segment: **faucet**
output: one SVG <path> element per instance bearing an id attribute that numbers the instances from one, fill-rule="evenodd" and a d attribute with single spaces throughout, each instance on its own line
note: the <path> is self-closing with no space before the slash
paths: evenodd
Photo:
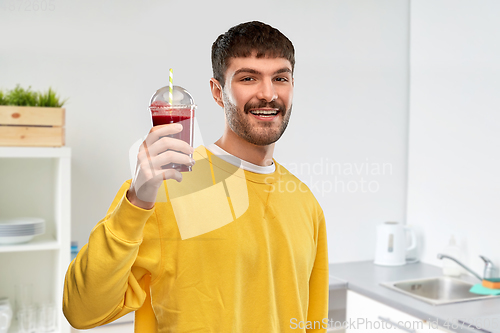
<path id="1" fill-rule="evenodd" d="M 495 278 L 499 276 L 499 271 L 498 267 L 495 266 L 492 261 L 487 258 L 483 256 L 479 257 L 485 262 L 484 275 L 484 279 L 488 279 Z M 458 260 L 450 256 L 443 254 L 438 253 L 436 258 L 441 259 L 446 258 L 451 260 L 455 262 L 461 266 L 472 274 L 480 280 L 483 280 L 480 275 L 473 271 Z"/>
<path id="2" fill-rule="evenodd" d="M 481 258 L 485 263 L 484 275 L 484 279 L 488 280 L 489 279 L 496 278 L 500 277 L 499 270 L 499 268 L 494 265 L 492 261 L 487 258 L 483 256 L 480 256 Z"/>

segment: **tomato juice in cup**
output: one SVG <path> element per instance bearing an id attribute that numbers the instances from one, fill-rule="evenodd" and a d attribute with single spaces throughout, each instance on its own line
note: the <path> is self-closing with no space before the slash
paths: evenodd
<path id="1" fill-rule="evenodd" d="M 192 147 L 194 143 L 194 113 L 196 106 L 192 97 L 186 89 L 176 86 L 173 87 L 173 94 L 172 105 L 169 101 L 169 86 L 160 89 L 155 93 L 151 99 L 149 109 L 151 113 L 152 121 L 152 125 L 155 126 L 166 124 L 177 123 L 181 124 L 183 128 L 181 132 L 174 134 L 168 136 L 170 137 L 182 140 L 186 142 Z M 182 172 L 191 171 L 191 167 L 183 164 L 171 163 L 162 167 L 163 169 L 172 168 Z"/>

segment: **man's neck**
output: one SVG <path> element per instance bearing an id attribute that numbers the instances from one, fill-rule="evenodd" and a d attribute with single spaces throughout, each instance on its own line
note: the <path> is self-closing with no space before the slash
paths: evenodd
<path id="1" fill-rule="evenodd" d="M 261 166 L 270 166 L 273 162 L 272 160 L 275 143 L 265 146 L 259 146 L 248 142 L 240 137 L 230 130 L 226 130 L 223 135 L 215 144 L 230 154 L 248 162 Z"/>

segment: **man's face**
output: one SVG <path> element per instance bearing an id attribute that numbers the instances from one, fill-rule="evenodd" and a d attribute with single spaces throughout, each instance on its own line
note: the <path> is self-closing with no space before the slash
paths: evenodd
<path id="1" fill-rule="evenodd" d="M 258 58 L 254 56 L 248 57 L 231 58 L 225 76 L 226 80 L 222 95 L 227 123 L 232 131 L 250 143 L 257 145 L 268 145 L 277 141 L 286 129 L 291 113 L 293 94 L 293 81 L 291 63 L 285 58 Z"/>

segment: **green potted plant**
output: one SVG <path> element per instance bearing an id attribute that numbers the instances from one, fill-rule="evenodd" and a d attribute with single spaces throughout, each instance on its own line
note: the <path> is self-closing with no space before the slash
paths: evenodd
<path id="1" fill-rule="evenodd" d="M 31 87 L 24 89 L 18 85 L 13 89 L 5 91 L 0 90 L 0 146 L 64 146 L 64 140 L 65 110 L 63 106 L 67 100 L 61 100 L 51 88 L 44 92 L 31 91 Z"/>

